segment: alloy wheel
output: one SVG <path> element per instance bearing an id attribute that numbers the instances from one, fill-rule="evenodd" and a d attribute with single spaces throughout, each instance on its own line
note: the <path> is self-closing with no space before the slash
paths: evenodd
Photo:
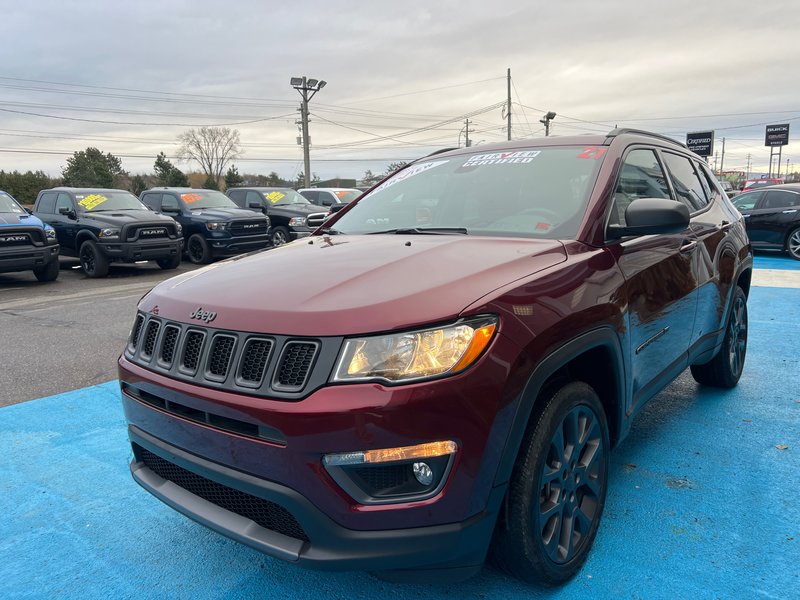
<path id="1" fill-rule="evenodd" d="M 729 338 L 730 342 L 728 348 L 731 371 L 738 377 L 743 367 L 746 352 L 747 338 L 747 320 L 746 305 L 743 298 L 737 297 L 732 308 L 732 312 L 729 325 Z"/>
<path id="2" fill-rule="evenodd" d="M 800 228 L 793 231 L 789 238 L 787 245 L 788 250 L 791 255 L 795 258 L 800 259 Z"/>
<path id="3" fill-rule="evenodd" d="M 204 252 L 200 242 L 194 238 L 189 241 L 188 252 L 192 262 L 198 262 L 202 260 Z"/>
<path id="4" fill-rule="evenodd" d="M 82 246 L 80 253 L 80 262 L 83 269 L 85 273 L 89 274 L 93 272 L 95 268 L 95 255 L 91 245 L 87 243 Z"/>
<path id="5" fill-rule="evenodd" d="M 602 428 L 592 408 L 582 405 L 572 409 L 564 418 L 553 434 L 540 477 L 539 502 L 533 507 L 537 512 L 533 521 L 539 525 L 537 530 L 546 553 L 554 563 L 563 564 L 573 559 L 588 539 L 593 522 L 599 518 L 599 507 L 606 474 L 603 465 L 605 449 Z"/>

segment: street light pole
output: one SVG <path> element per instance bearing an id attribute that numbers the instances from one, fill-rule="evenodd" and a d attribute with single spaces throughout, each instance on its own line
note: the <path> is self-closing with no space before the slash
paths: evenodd
<path id="1" fill-rule="evenodd" d="M 299 92 L 302 98 L 301 106 L 300 110 L 301 114 L 304 160 L 304 187 L 310 187 L 311 183 L 310 166 L 310 141 L 308 125 L 309 117 L 308 104 L 315 94 L 325 86 L 327 82 L 322 80 L 312 79 L 303 76 L 290 78 L 290 85 Z"/>
<path id="2" fill-rule="evenodd" d="M 552 111 L 548 111 L 544 116 L 539 122 L 545 126 L 545 136 L 549 136 L 550 122 L 556 117 L 556 113 Z"/>

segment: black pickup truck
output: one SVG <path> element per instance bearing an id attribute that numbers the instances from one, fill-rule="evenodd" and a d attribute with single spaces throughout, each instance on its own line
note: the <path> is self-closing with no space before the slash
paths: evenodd
<path id="1" fill-rule="evenodd" d="M 270 218 L 261 215 L 254 215 L 252 211 L 242 210 L 221 192 L 215 190 L 184 188 L 171 188 L 165 187 L 147 190 L 140 195 L 141 201 L 152 210 L 172 216 L 183 226 L 186 239 L 186 250 L 189 260 L 196 264 L 204 264 L 210 262 L 213 258 L 231 256 L 265 248 L 269 245 Z"/>
<path id="2" fill-rule="evenodd" d="M 234 188 L 227 190 L 226 194 L 240 207 L 261 212 L 269 216 L 272 224 L 271 237 L 273 245 L 277 246 L 309 235 L 322 224 L 328 213 L 326 208 L 313 204 L 293 189 L 287 188 L 254 187 L 250 188 Z"/>
<path id="3" fill-rule="evenodd" d="M 77 256 L 86 275 L 91 278 L 107 276 L 111 262 L 132 262 L 153 260 L 163 269 L 175 269 L 180 264 L 183 240 L 181 226 L 171 218 L 156 214 L 148 209 L 134 196 L 125 190 L 94 188 L 76 188 L 61 187 L 40 191 L 35 204 L 33 214 L 54 229 L 63 254 Z"/>

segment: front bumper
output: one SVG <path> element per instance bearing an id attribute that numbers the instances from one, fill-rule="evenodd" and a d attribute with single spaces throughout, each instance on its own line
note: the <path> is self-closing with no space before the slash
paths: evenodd
<path id="1" fill-rule="evenodd" d="M 207 240 L 212 253 L 215 257 L 230 256 L 236 255 L 265 248 L 270 244 L 270 237 L 266 234 L 261 234 L 263 235 L 216 237 L 212 235 Z"/>
<path id="2" fill-rule="evenodd" d="M 10 272 L 30 270 L 43 268 L 53 261 L 58 261 L 60 246 L 57 244 L 42 246 L 14 246 L 0 249 L 0 272 Z"/>
<path id="3" fill-rule="evenodd" d="M 288 487 L 258 478 L 204 459 L 151 436 L 135 426 L 129 426 L 129 436 L 134 446 L 134 458 L 131 469 L 134 480 L 145 489 L 174 509 L 213 530 L 274 557 L 306 567 L 325 570 L 416 571 L 408 575 L 417 578 L 421 569 L 431 576 L 469 576 L 479 569 L 484 560 L 495 520 L 494 512 L 484 511 L 463 522 L 427 527 L 372 531 L 350 530 L 334 522 L 300 494 Z M 211 494 L 199 493 L 218 500 L 227 490 L 236 495 L 236 505 L 241 507 L 248 496 L 256 501 L 262 499 L 286 509 L 302 529 L 287 535 L 262 526 L 247 517 L 228 510 L 159 475 L 144 463 L 157 464 L 158 458 L 167 461 L 171 472 L 177 467 L 197 476 L 205 488 L 214 486 Z M 495 509 L 499 506 L 503 491 L 497 488 L 490 503 Z"/>
<path id="4" fill-rule="evenodd" d="M 181 254 L 183 246 L 183 238 L 163 239 L 156 240 L 118 243 L 108 242 L 100 242 L 98 246 L 105 256 L 111 261 L 124 262 L 133 262 L 143 260 L 153 260 L 162 259 Z"/>

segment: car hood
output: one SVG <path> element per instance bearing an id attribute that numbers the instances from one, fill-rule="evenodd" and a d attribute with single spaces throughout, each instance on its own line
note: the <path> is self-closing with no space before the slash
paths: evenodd
<path id="1" fill-rule="evenodd" d="M 36 227 L 42 228 L 43 224 L 41 220 L 32 215 L 27 214 L 10 213 L 0 212 L 0 226 L 11 226 L 16 225 Z"/>
<path id="2" fill-rule="evenodd" d="M 490 292 L 513 281 L 567 260 L 561 242 L 478 237 L 421 235 L 417 236 L 393 235 L 339 236 L 299 241 L 270 250 L 234 258 L 174 278 L 157 285 L 140 303 L 140 309 L 181 322 L 193 322 L 189 316 L 199 308 L 217 314 L 210 326 L 217 328 L 288 335 L 335 336 L 394 330 L 454 319 L 466 307 Z"/>
<path id="3" fill-rule="evenodd" d="M 149 222 L 147 223 L 162 222 L 166 224 L 174 221 L 172 218 L 147 210 L 124 210 L 122 211 L 96 212 L 85 212 L 79 214 L 79 219 L 83 221 L 90 220 L 111 225 L 120 226 L 133 223 Z"/>
<path id="4" fill-rule="evenodd" d="M 250 210 L 238 208 L 210 208 L 204 209 L 191 210 L 192 217 L 202 219 L 209 222 L 216 221 L 227 221 L 235 219 L 251 219 L 257 216 Z"/>
<path id="5" fill-rule="evenodd" d="M 273 214 L 292 216 L 306 216 L 314 213 L 327 212 L 327 208 L 314 204 L 304 205 L 306 204 L 297 204 L 295 205 L 273 205 L 267 207 L 268 213 Z"/>

